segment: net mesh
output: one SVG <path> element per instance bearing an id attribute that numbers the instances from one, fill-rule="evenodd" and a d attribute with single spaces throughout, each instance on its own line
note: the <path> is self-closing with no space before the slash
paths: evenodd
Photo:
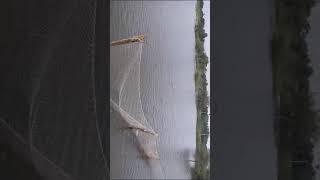
<path id="1" fill-rule="evenodd" d="M 104 180 L 109 179 L 108 160 L 108 147 L 109 143 L 106 112 L 105 105 L 108 99 L 106 94 L 107 70 L 107 33 L 107 1 L 95 0 L 90 1 L 38 0 L 26 2 L 20 2 L 13 0 L 6 6 L 1 6 L 6 14 L 10 16 L 5 40 L 3 44 L 7 47 L 0 63 L 0 119 L 0 156 L 3 142 L 7 143 L 18 156 L 23 155 L 28 163 L 41 175 L 41 179 L 54 180 L 74 179 L 79 180 Z M 36 179 L 17 169 L 23 162 L 16 160 L 4 165 L 10 169 L 10 178 L 1 177 L 0 179 Z M 15 178 L 15 174 L 20 174 L 23 178 Z M 1 176 L 6 170 L 0 168 Z"/>
<path id="2" fill-rule="evenodd" d="M 141 100 L 140 77 L 140 70 L 141 56 L 143 48 L 143 43 L 139 42 L 135 42 L 116 46 L 111 46 L 110 51 L 111 58 L 110 59 L 110 107 L 121 115 L 122 119 L 130 129 L 132 129 L 137 138 L 137 142 L 141 145 L 139 146 L 145 156 L 151 158 L 158 158 L 158 153 L 156 149 L 156 142 L 158 135 L 147 120 L 144 114 L 142 105 Z"/>

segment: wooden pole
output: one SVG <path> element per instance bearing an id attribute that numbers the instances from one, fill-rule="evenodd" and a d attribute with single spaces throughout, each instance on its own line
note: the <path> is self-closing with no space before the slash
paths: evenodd
<path id="1" fill-rule="evenodd" d="M 141 35 L 137 36 L 133 36 L 135 37 L 120 40 L 114 41 L 111 42 L 111 46 L 126 44 L 131 43 L 140 42 L 144 42 L 144 35 Z"/>

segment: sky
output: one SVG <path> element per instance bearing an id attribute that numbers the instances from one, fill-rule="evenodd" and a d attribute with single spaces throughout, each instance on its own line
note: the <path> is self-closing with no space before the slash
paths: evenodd
<path id="1" fill-rule="evenodd" d="M 320 54 L 319 50 L 320 46 L 320 37 L 318 34 L 320 30 L 320 24 L 318 23 L 320 19 L 320 5 L 316 5 L 312 10 L 310 18 L 310 24 L 311 28 L 307 38 L 308 45 L 309 51 L 309 55 L 311 60 L 312 66 L 314 69 L 314 74 L 311 76 L 310 81 L 311 91 L 318 92 L 319 92 L 320 88 L 320 83 L 319 85 L 320 77 Z M 316 165 L 320 163 L 320 142 L 316 142 L 314 149 L 314 165 Z M 320 98 L 319 96 L 315 96 L 315 108 L 319 109 L 320 105 Z M 320 173 L 318 170 L 316 173 L 316 179 L 319 180 L 320 178 Z"/>
<path id="2" fill-rule="evenodd" d="M 209 35 L 205 38 L 204 45 L 205 53 L 207 54 L 209 61 L 208 66 L 207 64 L 207 69 L 206 76 L 208 84 L 207 88 L 208 92 L 208 96 L 210 97 L 210 1 L 204 1 L 203 12 L 204 12 L 205 26 L 204 25 L 205 32 Z M 207 144 L 207 147 L 210 148 L 210 136 L 209 136 Z M 210 115 L 209 116 L 209 121 L 208 123 L 209 127 L 209 131 L 210 129 Z M 210 103 L 209 102 L 208 113 L 210 114 Z"/>

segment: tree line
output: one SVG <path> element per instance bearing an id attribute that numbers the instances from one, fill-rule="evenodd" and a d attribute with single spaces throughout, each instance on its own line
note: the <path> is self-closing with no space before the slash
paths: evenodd
<path id="1" fill-rule="evenodd" d="M 277 116 L 275 119 L 277 126 L 275 134 L 278 148 L 278 156 L 279 180 L 294 179 L 312 179 L 315 173 L 312 164 L 313 156 L 312 151 L 313 145 L 312 140 L 319 136 L 318 129 L 318 115 L 314 107 L 313 95 L 310 89 L 309 82 L 309 78 L 313 73 L 313 69 L 310 63 L 311 61 L 308 54 L 308 48 L 306 38 L 310 29 L 310 25 L 308 21 L 312 8 L 315 4 L 315 0 L 276 0 L 275 26 L 272 41 L 272 57 L 273 71 L 274 93 L 280 99 L 277 105 Z M 297 162 L 303 162 L 302 164 Z"/>
<path id="2" fill-rule="evenodd" d="M 192 169 L 192 179 L 209 179 L 210 170 L 209 165 L 209 153 L 206 145 L 208 140 L 209 134 L 208 121 L 209 119 L 208 114 L 209 96 L 208 98 L 207 85 L 208 85 L 206 77 L 207 66 L 209 61 L 204 49 L 204 39 L 208 36 L 204 29 L 205 20 L 203 17 L 204 15 L 202 10 L 203 6 L 203 0 L 198 0 L 196 3 L 196 22 L 194 32 L 195 30 L 195 48 L 196 52 L 195 57 L 196 68 L 195 73 L 196 98 L 197 116 L 196 144 L 195 165 Z"/>

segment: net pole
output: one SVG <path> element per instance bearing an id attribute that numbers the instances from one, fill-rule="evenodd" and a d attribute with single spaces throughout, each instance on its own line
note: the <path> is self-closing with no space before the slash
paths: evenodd
<path id="1" fill-rule="evenodd" d="M 111 42 L 111 46 L 121 45 L 131 43 L 139 42 L 143 42 L 144 40 L 144 35 L 140 35 L 138 36 L 133 36 L 135 37 L 120 40 L 114 41 Z"/>

